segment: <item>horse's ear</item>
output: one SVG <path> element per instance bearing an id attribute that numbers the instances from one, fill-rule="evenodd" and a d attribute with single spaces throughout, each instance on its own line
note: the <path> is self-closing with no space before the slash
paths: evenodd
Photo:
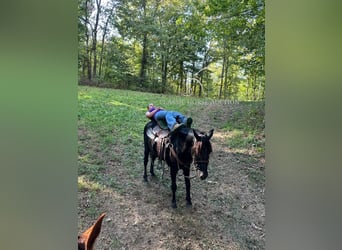
<path id="1" fill-rule="evenodd" d="M 214 129 L 211 129 L 208 134 L 208 140 L 210 140 L 213 135 Z"/>
<path id="2" fill-rule="evenodd" d="M 196 130 L 194 128 L 193 131 L 195 137 L 197 141 L 200 141 L 201 139 Z"/>
<path id="3" fill-rule="evenodd" d="M 103 219 L 105 217 L 105 213 L 101 214 L 103 215 L 100 215 L 96 222 L 84 232 L 83 232 L 81 236 L 79 236 L 78 241 L 79 249 L 92 250 L 96 239 L 100 233 Z M 83 248 L 81 247 L 82 248 L 79 247 L 83 245 Z"/>

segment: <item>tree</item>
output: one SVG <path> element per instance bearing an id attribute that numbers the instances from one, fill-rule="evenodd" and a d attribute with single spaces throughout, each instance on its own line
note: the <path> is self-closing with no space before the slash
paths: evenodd
<path id="1" fill-rule="evenodd" d="M 90 40 L 89 27 L 91 24 L 90 20 L 90 16 L 92 12 L 92 4 L 91 0 L 79 0 L 79 6 L 78 10 L 79 16 L 78 20 L 79 32 L 79 46 L 82 50 L 80 52 L 82 55 L 78 58 L 82 60 L 82 68 L 83 76 L 85 76 L 85 68 L 87 68 L 87 76 L 88 80 L 91 80 L 92 76 L 91 67 L 91 53 L 89 45 L 90 44 Z"/>
<path id="2" fill-rule="evenodd" d="M 105 19 L 106 20 L 104 25 L 102 28 L 103 31 L 101 43 L 101 49 L 100 58 L 99 69 L 99 73 L 98 75 L 101 79 L 102 75 L 102 69 L 103 63 L 104 51 L 105 39 L 108 34 L 110 24 L 113 19 L 113 13 L 116 6 L 116 2 L 112 2 L 111 5 L 105 7 L 104 12 L 106 14 Z"/>
<path id="3" fill-rule="evenodd" d="M 264 0 L 196 0 L 192 1 L 186 0 L 113 0 L 104 2 L 100 0 L 79 0 L 79 65 L 80 79 L 85 77 L 92 82 L 106 81 L 113 86 L 165 93 L 190 94 L 200 97 L 257 99 L 264 98 L 265 79 L 264 64 L 264 36 Z"/>

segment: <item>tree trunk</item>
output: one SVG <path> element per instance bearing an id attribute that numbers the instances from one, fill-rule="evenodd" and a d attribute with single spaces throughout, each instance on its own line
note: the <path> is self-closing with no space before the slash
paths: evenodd
<path id="1" fill-rule="evenodd" d="M 199 95 L 197 96 L 202 97 L 203 87 L 202 89 L 203 83 L 202 85 L 203 81 L 203 75 L 201 75 L 200 78 L 200 84 Z"/>
<path id="2" fill-rule="evenodd" d="M 261 88 L 261 80 L 259 80 L 258 94 L 258 100 L 262 99 L 261 98 L 260 96 Z"/>
<path id="3" fill-rule="evenodd" d="M 143 87 L 145 85 L 146 81 L 146 74 L 148 58 L 147 49 L 147 33 L 145 33 L 143 37 L 143 42 L 142 46 L 143 46 L 141 62 L 140 76 L 140 87 Z"/>
<path id="4" fill-rule="evenodd" d="M 87 66 L 88 78 L 89 82 L 92 78 L 92 74 L 91 67 L 92 66 L 91 59 L 91 53 L 90 49 L 86 49 L 88 50 L 87 60 L 86 58 L 87 62 Z"/>
<path id="5" fill-rule="evenodd" d="M 246 94 L 246 100 L 249 100 L 249 89 L 250 81 L 250 77 L 247 77 L 247 81 Z"/>
<path id="6" fill-rule="evenodd" d="M 179 87 L 179 94 L 183 93 L 182 92 L 183 86 L 183 79 L 184 81 L 183 74 L 183 61 L 181 61 L 179 65 L 180 66 L 179 69 L 180 78 Z"/>
<path id="7" fill-rule="evenodd" d="M 107 18 L 104 29 L 102 38 L 101 47 L 100 59 L 99 66 L 99 74 L 98 74 L 101 79 L 102 72 L 103 58 L 104 50 L 104 46 L 105 38 L 107 34 L 108 30 L 108 25 L 110 20 L 111 20 L 114 9 L 114 3 Z"/>
<path id="8" fill-rule="evenodd" d="M 92 77 L 91 66 L 91 52 L 89 42 L 90 37 L 89 36 L 87 24 L 89 24 L 88 10 L 88 6 L 89 2 L 90 1 L 86 0 L 85 5 L 85 16 L 86 34 L 86 55 L 85 60 L 84 60 L 86 65 L 87 71 L 87 79 L 90 81 Z"/>
<path id="9" fill-rule="evenodd" d="M 205 69 L 209 66 L 210 62 L 210 60 L 208 58 L 211 47 L 211 43 L 209 41 L 208 48 L 206 50 L 205 54 L 202 61 L 202 67 L 199 73 L 200 79 L 200 92 L 199 97 L 201 97 L 202 92 L 203 80 L 205 77 L 205 73 L 206 75 Z M 209 81 L 207 81 L 207 98 L 209 95 Z"/>
<path id="10" fill-rule="evenodd" d="M 101 79 L 102 71 L 103 58 L 104 50 L 104 43 L 107 30 L 105 28 L 104 33 L 102 37 L 101 46 L 100 58 L 99 65 L 99 73 L 98 75 Z"/>
<path id="11" fill-rule="evenodd" d="M 224 77 L 225 67 L 225 63 L 226 59 L 224 55 L 223 60 L 221 73 L 221 77 L 220 77 L 221 79 L 219 93 L 219 98 L 220 100 L 222 96 L 222 92 L 224 81 Z"/>
<path id="12" fill-rule="evenodd" d="M 147 31 L 144 31 L 142 45 L 141 67 L 140 70 L 139 79 L 139 83 L 141 88 L 144 87 L 144 86 L 146 82 L 146 74 L 148 58 L 147 51 L 147 44 L 148 40 L 147 35 Z M 144 0 L 140 3 L 143 5 L 141 5 L 143 12 L 143 20 L 145 23 L 146 17 L 146 0 Z"/>
<path id="13" fill-rule="evenodd" d="M 96 0 L 97 11 L 95 23 L 93 31 L 93 41 L 92 45 L 93 57 L 93 72 L 92 79 L 95 79 L 96 81 L 97 73 L 97 35 L 100 12 L 101 12 L 101 0 Z"/>
<path id="14" fill-rule="evenodd" d="M 194 86 L 196 85 L 196 81 L 194 81 L 195 73 L 195 61 L 193 61 L 192 67 L 191 80 L 190 85 L 189 94 L 192 95 L 194 94 L 193 89 L 194 91 Z"/>
<path id="15" fill-rule="evenodd" d="M 86 76 L 86 58 L 84 55 L 82 58 L 82 78 L 85 78 Z"/>
<path id="16" fill-rule="evenodd" d="M 256 81 L 257 77 L 255 73 L 254 77 L 253 88 L 253 99 L 255 102 L 256 98 L 256 94 L 257 82 Z"/>
<path id="17" fill-rule="evenodd" d="M 91 51 L 89 43 L 89 35 L 87 31 L 86 33 L 86 53 L 85 62 L 87 70 L 87 77 L 89 81 L 92 79 L 91 64 Z"/>
<path id="18" fill-rule="evenodd" d="M 226 57 L 226 63 L 224 71 L 224 96 L 223 94 L 225 100 L 227 96 L 228 84 L 228 77 L 229 61 L 229 55 L 226 55 L 227 59 Z"/>
<path id="19" fill-rule="evenodd" d="M 166 55 L 163 55 L 162 58 L 162 93 L 165 93 L 166 88 L 167 84 L 167 73 L 168 63 L 166 57 Z"/>
<path id="20" fill-rule="evenodd" d="M 222 99 L 222 93 L 225 98 L 226 94 L 227 77 L 228 63 L 228 49 L 227 38 L 224 38 L 223 45 L 223 61 L 222 65 L 221 76 L 220 75 L 221 80 L 219 94 L 219 99 Z"/>

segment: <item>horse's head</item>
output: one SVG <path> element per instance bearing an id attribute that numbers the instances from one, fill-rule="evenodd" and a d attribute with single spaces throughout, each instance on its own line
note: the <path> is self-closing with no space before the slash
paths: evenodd
<path id="1" fill-rule="evenodd" d="M 210 140 L 213 135 L 214 129 L 211 129 L 208 134 L 199 132 L 194 129 L 193 131 L 196 140 L 195 141 L 193 149 L 194 161 L 196 167 L 200 172 L 200 178 L 203 180 L 207 178 L 208 174 L 207 168 L 209 163 L 209 158 L 211 151 L 212 153 L 212 148 Z"/>
<path id="2" fill-rule="evenodd" d="M 103 213 L 92 226 L 88 228 L 85 232 L 83 232 L 81 236 L 78 236 L 78 250 L 93 250 L 94 244 L 96 239 L 100 233 L 101 229 L 102 221 L 105 216 L 105 213 Z"/>

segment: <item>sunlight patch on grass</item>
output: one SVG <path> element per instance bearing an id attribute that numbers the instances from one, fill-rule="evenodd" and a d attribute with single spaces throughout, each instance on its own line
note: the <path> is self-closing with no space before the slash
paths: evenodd
<path id="1" fill-rule="evenodd" d="M 110 101 L 109 104 L 116 106 L 126 106 L 130 107 L 130 105 L 117 101 Z"/>
<path id="2" fill-rule="evenodd" d="M 92 99 L 93 97 L 89 95 L 87 95 L 87 94 L 83 92 L 79 92 L 78 98 L 81 99 Z"/>
<path id="3" fill-rule="evenodd" d="M 226 138 L 230 135 L 226 132 L 216 131 L 215 130 L 213 139 L 222 141 L 226 140 Z"/>
<path id="4" fill-rule="evenodd" d="M 79 176 L 78 179 L 78 189 L 81 190 L 97 191 L 101 190 L 101 185 L 97 183 L 89 181 L 84 178 L 84 176 Z"/>
<path id="5" fill-rule="evenodd" d="M 91 161 L 89 159 L 89 155 L 87 154 L 83 155 L 79 155 L 78 158 L 79 162 L 86 163 L 90 163 Z"/>

